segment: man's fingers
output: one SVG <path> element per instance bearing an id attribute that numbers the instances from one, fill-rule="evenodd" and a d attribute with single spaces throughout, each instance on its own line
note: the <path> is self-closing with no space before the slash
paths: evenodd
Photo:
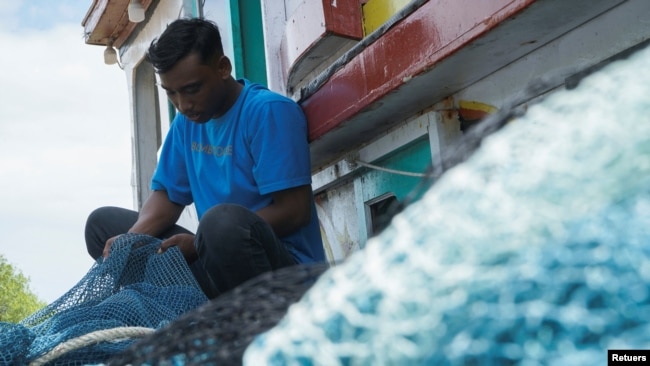
<path id="1" fill-rule="evenodd" d="M 110 244 L 111 243 L 107 244 L 104 248 L 102 255 L 105 259 L 106 258 L 109 256 L 110 250 Z"/>
<path id="2" fill-rule="evenodd" d="M 105 244 L 102 255 L 105 259 L 106 258 L 108 257 L 110 253 L 110 249 L 112 245 L 112 244 L 119 235 L 115 236 L 114 236 L 108 239 Z"/>
<path id="3" fill-rule="evenodd" d="M 175 245 L 173 238 L 170 238 L 163 240 L 159 249 L 158 248 L 158 253 L 164 253 L 166 250 Z"/>

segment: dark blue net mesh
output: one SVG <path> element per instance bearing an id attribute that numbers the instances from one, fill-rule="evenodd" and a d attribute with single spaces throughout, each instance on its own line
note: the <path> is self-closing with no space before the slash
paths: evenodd
<path id="1" fill-rule="evenodd" d="M 55 347 L 70 340 L 96 331 L 124 327 L 141 327 L 157 329 L 207 301 L 179 250 L 175 247 L 162 254 L 156 253 L 160 243 L 158 239 L 143 235 L 127 234 L 118 238 L 113 245 L 111 255 L 105 260 L 99 259 L 79 283 L 59 299 L 25 319 L 18 324 L 0 323 L 0 365 L 22 365 L 40 359 Z M 125 349 L 138 338 L 108 339 L 64 353 L 47 364 L 54 365 L 83 365 L 103 362 L 113 355 Z"/>
<path id="2" fill-rule="evenodd" d="M 167 326 L 137 342 L 123 352 L 113 357 L 107 362 L 107 366 L 138 365 L 164 365 L 168 364 L 192 366 L 217 365 L 240 365 L 243 352 L 254 337 L 275 325 L 286 313 L 288 307 L 300 299 L 303 294 L 328 267 L 326 263 L 302 264 L 284 268 L 262 274 L 173 321 Z"/>

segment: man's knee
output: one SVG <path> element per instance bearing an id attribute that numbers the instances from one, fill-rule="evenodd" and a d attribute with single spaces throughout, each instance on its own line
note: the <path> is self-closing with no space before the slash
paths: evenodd
<path id="1" fill-rule="evenodd" d="M 105 222 L 106 218 L 110 211 L 111 211 L 112 207 L 100 207 L 91 212 L 88 217 L 86 223 L 86 231 L 90 227 L 101 226 L 101 222 Z"/>
<path id="2" fill-rule="evenodd" d="M 98 208 L 91 212 L 87 219 L 84 233 L 87 249 L 92 258 L 97 258 L 102 254 L 105 243 L 110 237 L 126 232 L 128 229 L 137 218 L 137 212 L 117 207 L 107 206 Z"/>
<path id="3" fill-rule="evenodd" d="M 104 247 L 103 236 L 100 228 L 105 220 L 107 209 L 106 207 L 102 207 L 96 209 L 90 213 L 86 221 L 85 229 L 84 233 L 87 250 L 90 256 L 95 259 L 102 255 L 102 252 Z"/>
<path id="4" fill-rule="evenodd" d="M 197 231 L 198 241 L 197 246 L 209 245 L 212 249 L 227 252 L 241 250 L 241 243 L 250 241 L 251 233 L 251 227 L 258 225 L 267 225 L 262 219 L 253 212 L 243 206 L 235 204 L 220 204 L 212 207 L 201 218 Z"/>
<path id="5" fill-rule="evenodd" d="M 257 216 L 251 211 L 245 207 L 237 204 L 224 203 L 216 205 L 207 210 L 201 219 L 199 224 L 205 223 L 210 226 L 221 225 L 228 227 L 243 221 L 249 221 Z"/>

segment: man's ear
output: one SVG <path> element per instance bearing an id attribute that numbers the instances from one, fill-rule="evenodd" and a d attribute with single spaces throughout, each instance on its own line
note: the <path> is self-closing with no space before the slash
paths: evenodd
<path id="1" fill-rule="evenodd" d="M 217 70 L 221 77 L 225 79 L 230 77 L 232 72 L 232 65 L 228 57 L 224 55 L 221 55 L 216 62 L 216 66 Z"/>

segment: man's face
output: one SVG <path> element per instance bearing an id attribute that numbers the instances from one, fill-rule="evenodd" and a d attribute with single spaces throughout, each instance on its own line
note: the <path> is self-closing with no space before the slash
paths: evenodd
<path id="1" fill-rule="evenodd" d="M 206 65 L 202 64 L 197 53 L 192 53 L 179 61 L 170 71 L 159 74 L 162 88 L 166 90 L 167 96 L 176 108 L 193 122 L 204 123 L 215 117 L 221 116 L 229 108 L 227 90 L 225 81 L 230 77 L 230 65 L 228 59 L 222 56 Z"/>

